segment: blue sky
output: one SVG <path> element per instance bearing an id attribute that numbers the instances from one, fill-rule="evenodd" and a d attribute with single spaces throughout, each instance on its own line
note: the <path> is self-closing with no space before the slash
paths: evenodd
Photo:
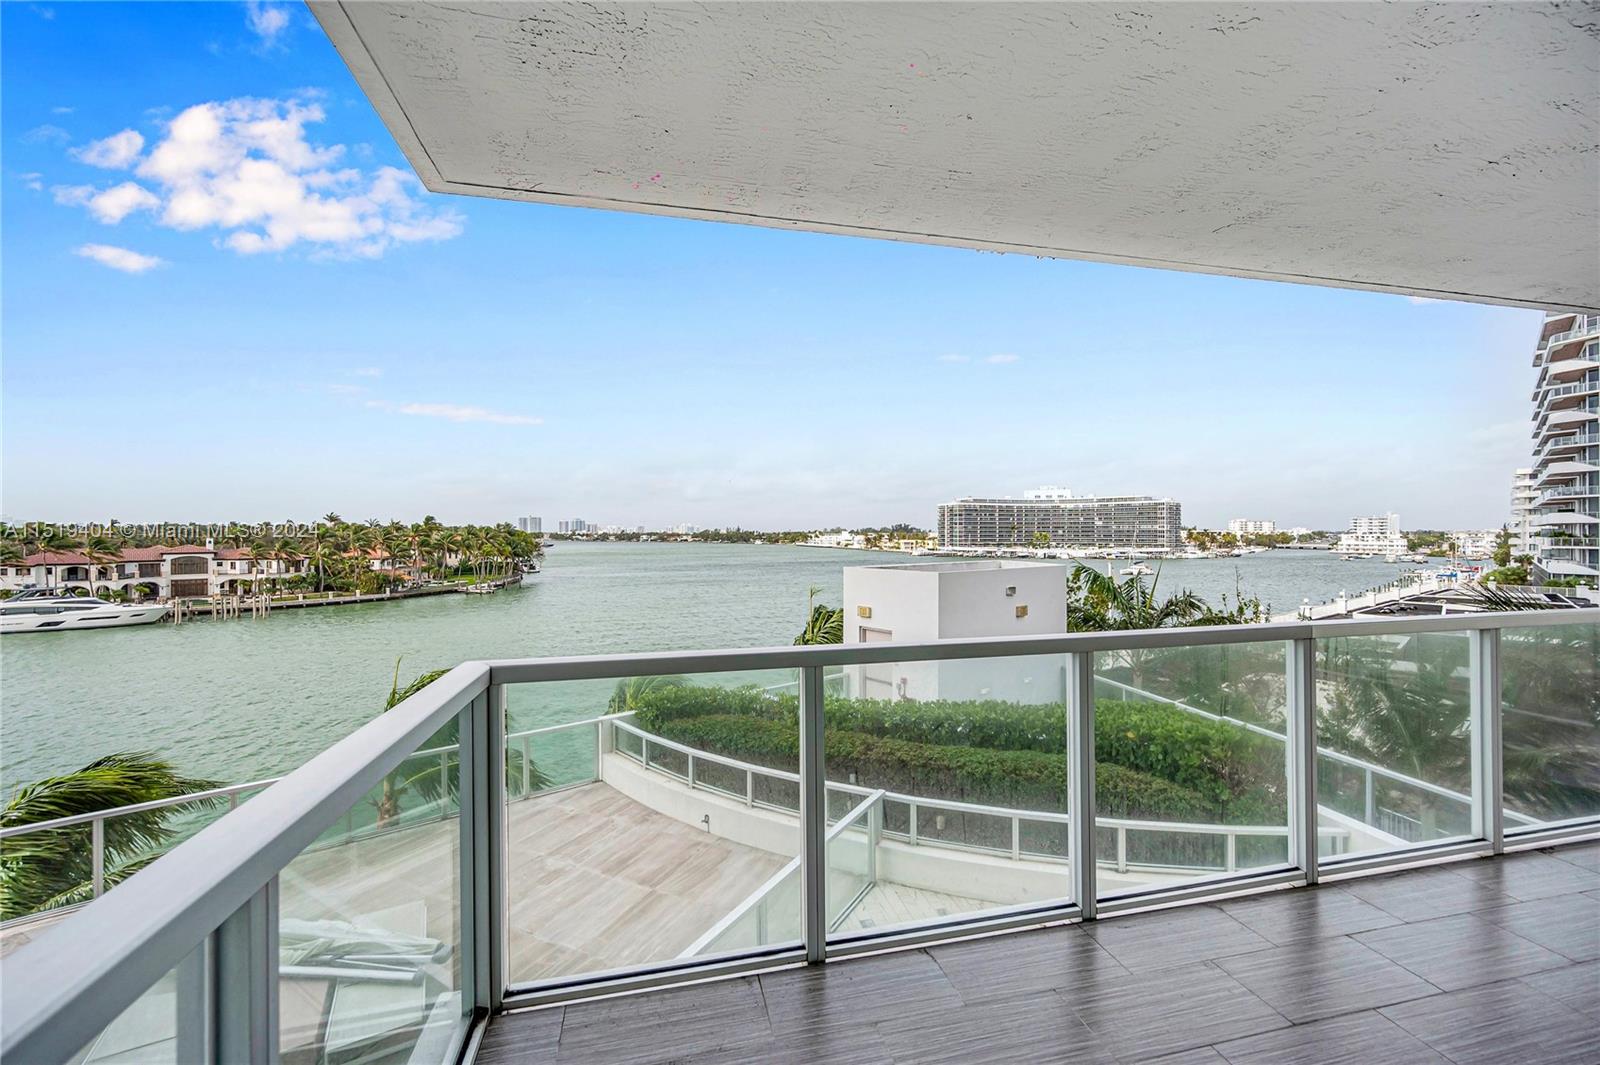
<path id="1" fill-rule="evenodd" d="M 1189 522 L 1216 527 L 1234 516 L 1270 517 L 1283 524 L 1341 528 L 1352 514 L 1398 510 L 1406 527 L 1489 526 L 1505 521 L 1511 469 L 1525 462 L 1538 312 L 651 217 L 426 194 L 335 52 L 302 5 L 3 4 L 0 342 L 3 346 L 3 498 L 6 520 L 308 519 L 333 509 L 347 517 L 495 521 L 523 514 L 624 523 L 809 527 L 934 521 L 937 503 L 964 494 L 1015 494 L 1043 482 L 1090 492 L 1174 495 Z"/>

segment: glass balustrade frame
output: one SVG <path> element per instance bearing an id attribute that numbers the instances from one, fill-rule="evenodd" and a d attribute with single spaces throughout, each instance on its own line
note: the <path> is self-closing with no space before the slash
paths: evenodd
<path id="1" fill-rule="evenodd" d="M 1229 895 L 1285 883 L 1306 884 L 1390 868 L 1600 834 L 1600 817 L 1546 826 L 1517 824 L 1508 835 L 1502 788 L 1500 629 L 1600 624 L 1600 611 L 1571 609 L 1395 619 L 1363 619 L 952 641 L 468 662 L 256 795 L 7 957 L 0 1050 L 8 1059 L 45 1063 L 71 1059 L 86 1033 L 99 1031 L 163 976 L 181 967 L 178 1038 L 188 1061 L 267 1062 L 277 1060 L 277 874 L 333 827 L 387 774 L 411 757 L 454 715 L 460 723 L 461 978 L 465 1020 L 440 1061 L 470 1060 L 487 1018 L 498 1010 L 878 950 L 892 945 Z M 506 987 L 506 685 L 740 671 L 798 669 L 800 718 L 799 810 L 802 941 L 797 947 L 678 962 L 537 987 Z M 842 785 L 827 780 L 822 752 L 825 670 L 851 664 L 1064 655 L 1068 776 L 1067 841 L 1073 901 L 831 940 L 826 894 L 827 836 L 858 828 L 891 794 L 864 789 L 848 820 L 829 823 L 827 792 Z M 1242 872 L 1108 899 L 1099 897 L 1096 869 L 1116 856 L 1097 853 L 1094 790 L 1095 652 L 1273 642 L 1285 643 L 1288 869 Z M 1340 637 L 1462 632 L 1470 642 L 1471 838 L 1348 857 L 1319 857 L 1318 776 L 1317 708 L 1316 641 Z M 593 726 L 601 758 L 607 730 L 626 723 L 624 714 L 555 727 Z M 52 828 L 52 823 L 6 830 L 5 837 Z M 882 813 L 868 818 L 869 836 L 882 835 Z"/>

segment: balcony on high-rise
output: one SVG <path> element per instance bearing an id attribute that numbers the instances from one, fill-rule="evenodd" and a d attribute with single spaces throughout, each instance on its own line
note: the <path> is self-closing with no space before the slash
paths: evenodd
<path id="1" fill-rule="evenodd" d="M 5 924 L 0 1047 L 7 1061 L 301 1063 L 1147 1061 L 1600 1061 L 1600 610 L 1573 608 L 1110 632 L 1057 632 L 775 648 L 465 662 L 285 777 L 183 797 L 181 841 L 140 854 L 138 872 L 107 864 L 149 809 L 108 810 L 0 831 L 6 851 L 46 845 L 78 874 L 75 891 L 42 891 Z M 424 183 L 439 192 L 1547 309 L 1541 372 L 1556 370 L 1600 308 L 1600 46 L 1580 5 L 407 3 L 312 1 L 313 12 Z M 1533 415 L 1537 541 L 1554 556 L 1592 557 L 1594 485 L 1595 388 L 1587 377 L 1541 387 Z M 1183 324 L 1153 307 L 1147 329 L 1158 344 Z M 918 692 L 928 667 L 961 683 Z"/>

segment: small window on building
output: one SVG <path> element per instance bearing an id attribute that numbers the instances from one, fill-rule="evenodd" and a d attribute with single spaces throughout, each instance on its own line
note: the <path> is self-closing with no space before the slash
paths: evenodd
<path id="1" fill-rule="evenodd" d="M 1015 615 L 1017 619 L 1027 618 L 1029 609 L 1027 605 L 1020 605 L 1015 608 Z"/>

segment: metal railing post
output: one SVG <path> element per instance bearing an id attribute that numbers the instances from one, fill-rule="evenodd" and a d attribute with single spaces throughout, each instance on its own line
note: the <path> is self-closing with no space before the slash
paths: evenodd
<path id="1" fill-rule="evenodd" d="M 824 757 L 823 672 L 821 667 L 807 666 L 800 669 L 799 694 L 801 874 L 803 905 L 803 934 L 807 963 L 819 963 L 824 959 L 827 933 L 826 904 L 826 787 Z"/>
<path id="2" fill-rule="evenodd" d="M 1286 710 L 1286 776 L 1289 793 L 1288 863 L 1301 870 L 1308 886 L 1318 881 L 1318 807 L 1315 664 L 1315 640 L 1303 637 L 1289 642 L 1286 654 L 1287 703 Z"/>
<path id="3" fill-rule="evenodd" d="M 214 934 L 215 1061 L 232 1065 L 276 1065 L 278 1058 L 278 916 L 279 882 L 275 876 L 220 926 Z"/>
<path id="4" fill-rule="evenodd" d="M 99 898 L 104 892 L 105 870 L 104 866 L 105 850 L 105 823 L 103 818 L 95 818 L 91 824 L 92 897 Z"/>
<path id="5" fill-rule="evenodd" d="M 745 771 L 746 784 L 745 791 L 745 803 L 747 807 L 753 807 L 754 799 L 754 775 L 751 770 L 747 769 Z"/>
<path id="6" fill-rule="evenodd" d="M 1074 896 L 1084 920 L 1092 920 L 1096 917 L 1097 875 L 1094 840 L 1096 817 L 1095 795 L 1094 686 L 1093 653 L 1074 652 L 1067 655 L 1066 700 L 1069 769 L 1069 855 L 1072 867 Z"/>
<path id="7" fill-rule="evenodd" d="M 205 937 L 197 947 L 177 966 L 175 986 L 175 1061 L 208 1063 L 218 1061 L 216 1041 L 215 954 L 216 932 Z"/>
<path id="8" fill-rule="evenodd" d="M 458 789 L 459 796 L 462 987 L 463 1001 L 484 1014 L 497 1009 L 503 996 L 505 972 L 501 952 L 505 901 L 504 886 L 504 685 L 492 685 L 462 710 Z"/>
<path id="9" fill-rule="evenodd" d="M 1375 824 L 1376 814 L 1376 801 L 1374 775 L 1369 766 L 1364 772 L 1365 808 L 1365 823 L 1369 825 Z"/>
<path id="10" fill-rule="evenodd" d="M 919 820 L 918 807 L 915 802 L 908 802 L 908 831 L 909 841 L 912 846 L 919 846 Z"/>
<path id="11" fill-rule="evenodd" d="M 1020 829 L 1021 819 L 1017 817 L 1011 818 L 1011 856 L 1013 860 L 1020 860 L 1021 856 L 1021 836 Z"/>
<path id="12" fill-rule="evenodd" d="M 531 793 L 532 783 L 532 767 L 531 742 L 529 737 L 523 736 L 520 743 L 522 757 L 521 788 L 521 794 L 524 798 Z"/>
<path id="13" fill-rule="evenodd" d="M 1116 829 L 1116 870 L 1124 875 L 1127 871 L 1127 847 L 1128 839 L 1126 827 L 1118 825 Z"/>
<path id="14" fill-rule="evenodd" d="M 1489 842 L 1495 855 L 1503 853 L 1504 839 L 1502 716 L 1500 672 L 1500 629 L 1481 629 L 1470 632 L 1470 718 L 1472 745 L 1472 814 L 1474 834 Z"/>
<path id="15" fill-rule="evenodd" d="M 867 878 L 869 883 L 878 883 L 878 849 L 882 834 L 883 800 L 880 799 L 869 808 L 867 816 Z"/>

